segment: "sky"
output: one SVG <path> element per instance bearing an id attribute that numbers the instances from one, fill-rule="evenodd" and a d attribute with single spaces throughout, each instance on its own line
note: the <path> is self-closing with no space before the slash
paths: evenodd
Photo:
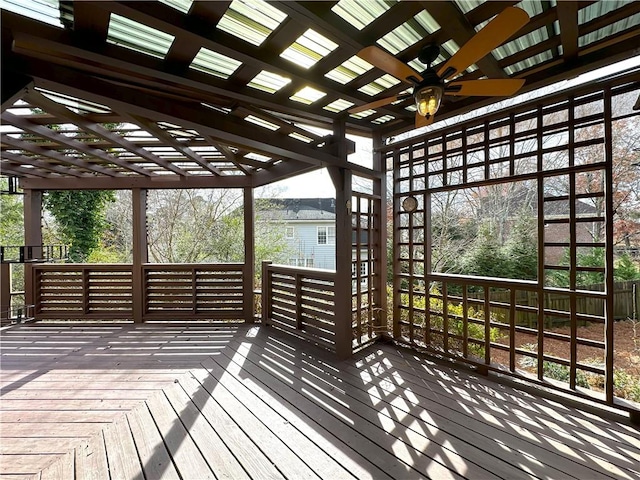
<path id="1" fill-rule="evenodd" d="M 335 189 L 326 168 L 320 170 L 297 176 L 293 178 L 274 183 L 263 192 L 265 196 L 280 198 L 335 198 Z M 587 73 L 570 80 L 561 82 L 552 86 L 541 89 L 542 94 L 551 91 L 555 92 L 559 90 L 607 76 L 613 73 L 640 67 L 640 55 L 621 62 Z M 349 157 L 349 160 L 366 166 L 371 160 L 372 143 L 370 139 L 350 136 L 352 140 L 356 141 L 356 153 Z M 408 136 L 412 136 L 419 133 L 424 133 L 428 129 L 424 128 L 412 131 Z M 503 106 L 521 101 L 520 97 L 514 97 L 512 102 L 503 102 Z M 447 126 L 458 119 L 456 118 L 446 120 Z M 527 99 L 532 97 L 536 91 L 525 94 Z M 481 109 L 476 115 L 484 112 Z M 436 129 L 438 124 L 433 124 Z"/>

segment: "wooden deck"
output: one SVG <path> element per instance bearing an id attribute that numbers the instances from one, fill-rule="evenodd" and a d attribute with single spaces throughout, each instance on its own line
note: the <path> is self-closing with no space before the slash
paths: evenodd
<path id="1" fill-rule="evenodd" d="M 0 436 L 0 477 L 49 479 L 86 478 L 124 479 L 287 478 L 365 479 L 410 478 L 608 478 L 625 479 L 640 478 L 640 433 L 622 416 L 602 416 L 566 406 L 467 372 L 452 369 L 394 345 L 374 345 L 349 361 L 338 362 L 323 351 L 266 327 L 146 324 L 138 325 L 68 325 L 32 324 L 2 330 L 2 384 Z"/>

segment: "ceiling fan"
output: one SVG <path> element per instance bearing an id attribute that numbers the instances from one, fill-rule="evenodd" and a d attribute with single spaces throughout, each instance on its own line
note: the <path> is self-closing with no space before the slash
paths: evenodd
<path id="1" fill-rule="evenodd" d="M 507 7 L 465 44 L 447 61 L 436 71 L 431 65 L 440 54 L 440 47 L 435 44 L 428 44 L 421 50 L 418 60 L 428 66 L 421 74 L 380 48 L 373 46 L 365 47 L 356 55 L 402 81 L 415 85 L 412 92 L 384 98 L 350 109 L 348 113 L 353 114 L 376 108 L 413 96 L 416 106 L 415 128 L 431 124 L 444 95 L 459 96 L 509 96 L 515 94 L 525 83 L 525 79 L 486 79 L 444 82 L 463 71 L 497 47 L 528 23 L 529 17 L 525 11 L 516 7 Z"/>

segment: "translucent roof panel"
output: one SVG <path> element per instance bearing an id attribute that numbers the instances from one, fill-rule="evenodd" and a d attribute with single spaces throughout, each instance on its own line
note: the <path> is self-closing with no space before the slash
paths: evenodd
<path id="1" fill-rule="evenodd" d="M 360 91 L 368 95 L 374 96 L 379 93 L 400 83 L 400 81 L 394 77 L 388 74 L 385 74 L 372 82 L 358 89 Z"/>
<path id="2" fill-rule="evenodd" d="M 289 137 L 296 139 L 305 143 L 309 143 L 313 141 L 313 139 L 297 132 L 289 133 Z"/>
<path id="3" fill-rule="evenodd" d="M 326 93 L 309 86 L 306 86 L 294 94 L 290 99 L 301 103 L 308 104 L 313 103 L 326 95 Z"/>
<path id="4" fill-rule="evenodd" d="M 219 22 L 217 28 L 228 33 L 257 46 L 261 45 L 274 29 L 288 16 L 268 3 L 262 0 L 233 0 L 226 12 Z"/>
<path id="5" fill-rule="evenodd" d="M 608 14 L 616 10 L 621 7 L 634 2 L 634 0 L 608 0 L 606 1 L 595 2 L 578 11 L 578 24 L 582 25 L 590 21 Z"/>
<path id="6" fill-rule="evenodd" d="M 542 27 L 524 35 L 519 37 L 514 40 L 494 49 L 493 52 L 494 56 L 499 60 L 507 57 L 531 47 L 532 46 L 545 41 L 549 39 L 547 27 Z"/>
<path id="7" fill-rule="evenodd" d="M 428 34 L 432 34 L 441 28 L 440 26 L 426 10 L 423 10 L 410 20 L 399 26 L 379 39 L 377 43 L 394 55 L 402 51 L 421 40 Z"/>
<path id="8" fill-rule="evenodd" d="M 180 11 L 185 14 L 188 13 L 194 0 L 160 0 L 160 2 L 165 4 Z"/>
<path id="9" fill-rule="evenodd" d="M 161 31 L 119 15 L 111 13 L 107 38 L 108 42 L 150 55 L 161 58 L 165 57 L 173 41 L 174 37 L 171 35 Z"/>
<path id="10" fill-rule="evenodd" d="M 67 107 L 77 113 L 81 112 L 86 113 L 110 113 L 111 111 L 109 108 L 103 105 L 78 98 L 60 93 L 40 88 L 35 89 L 44 95 L 44 96 L 57 103 Z"/>
<path id="11" fill-rule="evenodd" d="M 57 0 L 32 0 L 28 1 L 22 0 L 1 0 L 0 5 L 1 9 L 6 10 L 58 27 L 63 27 L 60 17 L 60 12 Z"/>
<path id="12" fill-rule="evenodd" d="M 202 47 L 194 58 L 190 66 L 190 67 L 221 78 L 226 79 L 236 71 L 241 64 L 242 63 L 234 59 Z"/>
<path id="13" fill-rule="evenodd" d="M 279 129 L 280 127 L 277 125 L 267 121 L 261 118 L 251 115 L 250 115 L 246 117 L 245 116 L 244 120 L 268 129 L 274 131 Z"/>
<path id="14" fill-rule="evenodd" d="M 549 50 L 545 51 L 509 66 L 504 69 L 507 74 L 511 75 L 520 71 L 525 70 L 532 67 L 540 64 L 552 59 L 554 54 Z"/>
<path id="15" fill-rule="evenodd" d="M 376 0 L 341 0 L 331 8 L 332 11 L 359 30 L 361 30 L 385 12 L 396 1 Z"/>
<path id="16" fill-rule="evenodd" d="M 391 115 L 385 115 L 383 116 L 373 120 L 372 123 L 377 124 L 382 124 L 392 120 L 396 118 L 395 117 Z"/>
<path id="17" fill-rule="evenodd" d="M 354 103 L 343 99 L 338 99 L 323 107 L 326 110 L 336 113 L 343 111 L 350 107 L 354 105 Z"/>
<path id="18" fill-rule="evenodd" d="M 286 85 L 291 82 L 291 79 L 279 75 L 274 73 L 263 70 L 249 82 L 248 86 L 272 94 L 278 91 Z"/>
<path id="19" fill-rule="evenodd" d="M 365 118 L 377 112 L 374 111 L 376 110 L 370 109 L 350 115 L 351 117 L 360 119 Z"/>
<path id="20" fill-rule="evenodd" d="M 465 14 L 474 9 L 481 4 L 484 3 L 484 0 L 455 0 L 455 2 L 461 11 Z"/>
<path id="21" fill-rule="evenodd" d="M 341 64 L 341 65 L 326 73 L 325 76 L 330 79 L 342 84 L 346 84 L 373 68 L 371 64 L 362 59 L 357 56 L 353 56 Z"/>
<path id="22" fill-rule="evenodd" d="M 640 14 L 637 13 L 633 15 L 618 21 L 599 29 L 579 37 L 578 42 L 579 47 L 585 46 L 632 28 L 637 28 L 640 23 Z M 594 9 L 585 8 L 579 11 L 579 23 L 581 18 L 586 22 L 588 13 L 597 13 L 604 12 L 603 15 L 611 12 L 614 6 L 618 8 L 629 2 L 614 1 L 609 2 L 600 2 L 608 5 L 601 6 L 601 10 L 596 12 Z M 589 6 L 593 7 L 594 5 Z"/>
<path id="23" fill-rule="evenodd" d="M 338 47 L 338 45 L 312 29 L 308 29 L 305 33 L 298 38 L 295 42 L 282 52 L 280 56 L 296 64 L 305 68 L 309 68 L 325 56 Z"/>

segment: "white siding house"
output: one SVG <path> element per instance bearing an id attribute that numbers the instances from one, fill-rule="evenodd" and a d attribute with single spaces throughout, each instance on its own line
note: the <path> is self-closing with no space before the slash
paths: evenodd
<path id="1" fill-rule="evenodd" d="M 271 199 L 265 200 L 266 209 L 261 209 L 260 217 L 266 221 L 272 222 L 275 228 L 282 228 L 284 236 L 289 248 L 287 263 L 295 266 L 335 270 L 336 266 L 335 245 L 335 199 L 329 198 L 312 198 L 308 199 L 296 198 L 289 199 Z"/>

